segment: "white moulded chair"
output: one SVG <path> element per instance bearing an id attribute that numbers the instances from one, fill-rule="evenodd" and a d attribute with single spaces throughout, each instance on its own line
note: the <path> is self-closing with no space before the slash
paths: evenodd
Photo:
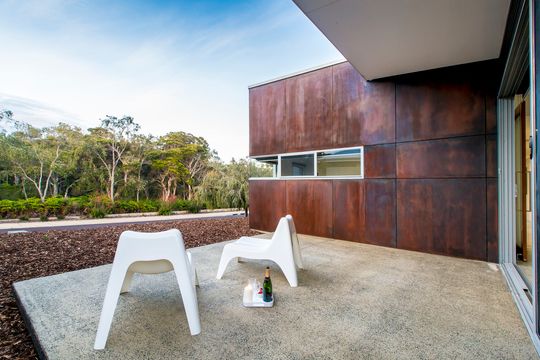
<path id="1" fill-rule="evenodd" d="M 130 231 L 126 231 L 121 234 L 117 247 L 108 283 L 94 346 L 96 350 L 104 349 L 112 322 L 119 295 L 128 291 L 130 287 L 134 273 L 157 274 L 174 270 L 181 293 L 191 335 L 196 335 L 201 332 L 201 328 L 195 287 L 198 283 L 197 276 L 190 252 L 186 251 L 181 233 L 176 228 L 167 231 L 152 233 L 146 233 Z"/>
<path id="2" fill-rule="evenodd" d="M 291 287 L 297 287 L 298 283 L 296 267 L 303 269 L 302 261 L 298 239 L 295 228 L 293 219 L 290 214 L 285 217 L 281 218 L 271 240 L 269 240 L 253 237 L 243 237 L 229 244 L 225 245 L 221 258 L 216 278 L 221 279 L 228 264 L 233 258 L 240 258 L 266 260 L 274 261 L 281 269 L 289 283 Z"/>

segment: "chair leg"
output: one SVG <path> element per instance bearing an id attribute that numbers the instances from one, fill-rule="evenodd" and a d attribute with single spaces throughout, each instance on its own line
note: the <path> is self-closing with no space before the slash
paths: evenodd
<path id="1" fill-rule="evenodd" d="M 295 244 L 297 245 L 293 248 L 295 262 L 298 268 L 300 269 L 304 269 L 302 258 L 299 247 L 299 244 Z"/>
<path id="2" fill-rule="evenodd" d="M 196 267 L 191 253 L 192 252 L 186 251 L 187 260 L 189 265 L 190 271 L 190 273 L 192 280 L 193 287 L 199 286 L 199 281 L 197 272 Z"/>
<path id="3" fill-rule="evenodd" d="M 236 257 L 232 254 L 231 254 L 227 251 L 227 247 L 225 245 L 225 247 L 222 254 L 216 278 L 221 279 L 227 266 L 230 261 L 231 260 Z"/>
<path id="4" fill-rule="evenodd" d="M 193 277 L 190 274 L 189 263 L 182 264 L 181 258 L 173 262 L 173 265 L 177 280 L 180 290 L 191 335 L 198 335 L 201 331 L 201 327 L 196 293 L 192 282 Z"/>
<path id="5" fill-rule="evenodd" d="M 135 273 L 131 271 L 127 271 L 127 272 L 124 279 L 120 293 L 121 294 L 128 292 L 129 292 L 134 274 Z"/>
<path id="6" fill-rule="evenodd" d="M 288 281 L 291 287 L 298 287 L 298 282 L 297 273 L 293 256 L 276 259 L 272 259 L 281 269 L 283 273 Z"/>
<path id="7" fill-rule="evenodd" d="M 110 329 L 120 293 L 127 271 L 128 266 L 113 263 L 112 269 L 108 283 L 97 332 L 94 347 L 94 349 L 99 350 L 104 349 Z"/>

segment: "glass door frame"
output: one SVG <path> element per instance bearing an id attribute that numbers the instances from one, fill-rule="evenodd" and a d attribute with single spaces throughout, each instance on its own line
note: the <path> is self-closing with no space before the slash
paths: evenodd
<path id="1" fill-rule="evenodd" d="M 540 215 L 536 205 L 540 203 L 540 180 L 537 175 L 537 170 L 540 166 L 539 136 L 537 127 L 539 116 L 539 112 L 536 105 L 539 100 L 537 90 L 540 86 L 536 61 L 540 53 L 535 39 L 539 38 L 539 30 L 536 26 L 537 14 L 540 14 L 540 0 L 526 0 L 521 3 L 519 14 L 515 19 L 515 31 L 512 37 L 512 42 L 506 62 L 497 100 L 498 149 L 499 235 L 499 260 L 501 269 L 507 280 L 512 294 L 536 349 L 540 354 L 540 343 L 539 290 L 538 281 L 540 273 L 538 267 L 539 247 L 540 235 L 537 230 L 540 226 Z M 532 271 L 531 287 L 530 291 L 517 268 L 516 259 L 516 204 L 515 197 L 516 193 L 515 184 L 515 111 L 514 96 L 524 76 L 529 76 L 530 92 L 530 122 L 533 147 L 531 169 L 531 196 L 532 226 Z M 524 72 L 528 68 L 528 73 Z"/>

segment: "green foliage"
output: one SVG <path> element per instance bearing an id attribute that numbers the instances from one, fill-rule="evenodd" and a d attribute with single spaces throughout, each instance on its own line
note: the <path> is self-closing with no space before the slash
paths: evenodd
<path id="1" fill-rule="evenodd" d="M 201 184 L 197 189 L 197 199 L 209 208 L 240 208 L 245 210 L 247 215 L 247 210 L 249 206 L 249 178 L 255 171 L 262 171 L 255 164 L 248 159 L 242 159 L 238 161 L 233 161 L 229 164 L 214 164 L 213 169 L 206 174 Z"/>
<path id="2" fill-rule="evenodd" d="M 1 183 L 0 186 L 0 199 L 15 200 L 19 199 L 23 197 L 20 186 L 13 184 L 5 183 Z"/>
<path id="3" fill-rule="evenodd" d="M 142 212 L 155 212 L 159 210 L 159 201 L 153 200 L 142 200 L 138 202 L 139 206 L 139 211 Z"/>
<path id="4" fill-rule="evenodd" d="M 0 200 L 0 218 L 26 218 L 55 216 L 62 219 L 67 215 L 80 215 L 98 217 L 113 213 L 159 212 L 168 213 L 175 211 L 199 212 L 202 208 L 233 207 L 245 207 L 247 203 L 247 178 L 242 172 L 248 163 L 244 160 L 227 165 L 211 161 L 218 158 L 204 138 L 184 132 L 172 132 L 160 137 L 138 134 L 139 126 L 131 116 L 118 117 L 106 116 L 98 127 L 86 130 L 60 123 L 54 126 L 39 128 L 18 120 L 11 111 L 0 109 Z"/>
<path id="5" fill-rule="evenodd" d="M 172 209 L 171 204 L 166 202 L 162 202 L 158 211 L 158 214 L 161 215 L 171 215 L 173 210 Z"/>
<path id="6" fill-rule="evenodd" d="M 139 205 L 136 201 L 130 200 L 120 200 L 115 202 L 114 207 L 114 212 L 117 213 L 136 213 L 140 211 Z"/>
<path id="7" fill-rule="evenodd" d="M 52 197 L 46 199 L 43 204 L 43 208 L 45 209 L 45 215 L 54 216 L 65 216 L 69 209 L 69 202 L 67 199 L 58 197 Z"/>
<path id="8" fill-rule="evenodd" d="M 105 217 L 107 213 L 102 209 L 97 207 L 90 209 L 90 217 L 98 219 L 99 218 L 103 218 Z"/>

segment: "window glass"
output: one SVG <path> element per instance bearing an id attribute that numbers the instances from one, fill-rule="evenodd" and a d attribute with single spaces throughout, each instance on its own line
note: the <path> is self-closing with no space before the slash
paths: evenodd
<path id="1" fill-rule="evenodd" d="M 254 165 L 250 167 L 250 177 L 254 178 L 269 177 L 277 177 L 278 161 L 278 156 L 273 156 L 271 157 L 257 158 L 252 164 Z"/>
<path id="2" fill-rule="evenodd" d="M 317 153 L 317 176 L 358 176 L 362 175 L 361 170 L 361 149 L 346 149 L 344 150 L 335 150 L 320 152 Z"/>
<path id="3" fill-rule="evenodd" d="M 305 155 L 282 156 L 281 159 L 281 176 L 314 176 L 314 154 L 303 154 Z"/>

